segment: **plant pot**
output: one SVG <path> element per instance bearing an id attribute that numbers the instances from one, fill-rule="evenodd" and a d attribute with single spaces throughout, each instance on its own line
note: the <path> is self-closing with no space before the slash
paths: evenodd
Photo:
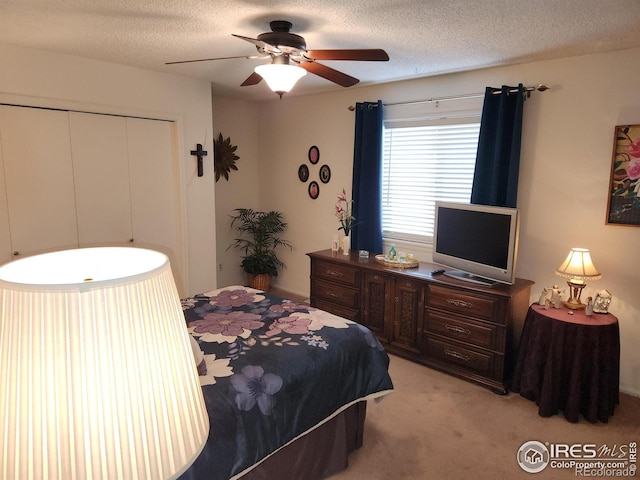
<path id="1" fill-rule="evenodd" d="M 270 290 L 271 282 L 271 275 L 267 274 L 251 274 L 247 273 L 248 284 L 252 288 L 260 290 L 267 292 Z"/>

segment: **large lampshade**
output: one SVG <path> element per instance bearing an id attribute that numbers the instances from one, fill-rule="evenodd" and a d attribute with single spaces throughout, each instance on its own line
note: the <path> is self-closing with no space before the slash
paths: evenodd
<path id="1" fill-rule="evenodd" d="M 285 93 L 289 92 L 300 78 L 306 75 L 306 70 L 296 65 L 271 63 L 273 64 L 260 65 L 255 68 L 255 72 L 259 74 L 267 83 L 270 88 L 281 97 Z"/>
<path id="2" fill-rule="evenodd" d="M 565 306 L 571 309 L 581 309 L 586 306 L 580 302 L 580 298 L 582 290 L 586 285 L 586 279 L 596 280 L 600 279 L 601 275 L 593 264 L 589 250 L 584 248 L 572 248 L 565 260 L 556 270 L 556 274 L 570 279 L 566 282 L 570 288 L 571 294 L 570 298 L 564 302 Z"/>
<path id="3" fill-rule="evenodd" d="M 0 436 L 0 479 L 160 479 L 177 477 L 193 462 L 202 449 L 208 435 L 209 423 L 183 314 L 168 259 L 164 254 L 149 250 L 125 247 L 76 249 L 28 257 L 0 266 Z"/>

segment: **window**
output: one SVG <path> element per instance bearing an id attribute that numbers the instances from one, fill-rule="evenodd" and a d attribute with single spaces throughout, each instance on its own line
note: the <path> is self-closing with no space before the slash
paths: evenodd
<path id="1" fill-rule="evenodd" d="M 473 116 L 430 120 L 395 120 L 385 121 L 383 134 L 382 189 L 382 221 L 383 237 L 393 239 L 432 243 L 434 223 L 434 208 L 436 200 L 470 202 L 480 124 L 479 113 Z"/>

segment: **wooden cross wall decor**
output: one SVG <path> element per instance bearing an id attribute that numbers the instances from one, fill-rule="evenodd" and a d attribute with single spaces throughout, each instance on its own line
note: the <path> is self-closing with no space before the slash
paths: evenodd
<path id="1" fill-rule="evenodd" d="M 202 144 L 197 144 L 197 149 L 190 152 L 191 155 L 193 155 L 197 156 L 197 176 L 202 178 L 203 174 L 203 156 L 207 156 L 208 152 L 204 150 Z"/>

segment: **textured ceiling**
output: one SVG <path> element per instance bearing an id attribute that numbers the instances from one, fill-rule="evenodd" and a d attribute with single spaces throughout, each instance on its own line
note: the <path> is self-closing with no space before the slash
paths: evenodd
<path id="1" fill-rule="evenodd" d="M 251 43 L 232 37 L 231 33 L 253 38 L 269 29 L 269 21 L 283 19 L 293 23 L 292 31 L 305 37 L 308 49 L 384 48 L 390 56 L 390 62 L 327 61 L 322 63 L 360 79 L 362 85 L 503 65 L 564 57 L 640 46 L 640 0 L 297 0 L 293 1 L 231 0 L 0 0 L 0 42 L 97 59 L 210 80 L 217 85 L 217 92 L 232 94 L 251 100 L 274 98 L 265 83 L 241 88 L 240 83 L 252 73 L 254 67 L 264 61 L 241 59 L 224 60 L 178 65 L 164 65 L 170 61 L 229 56 L 255 55 L 257 51 Z M 344 88 L 314 75 L 306 75 L 294 88 L 296 95 Z"/>

